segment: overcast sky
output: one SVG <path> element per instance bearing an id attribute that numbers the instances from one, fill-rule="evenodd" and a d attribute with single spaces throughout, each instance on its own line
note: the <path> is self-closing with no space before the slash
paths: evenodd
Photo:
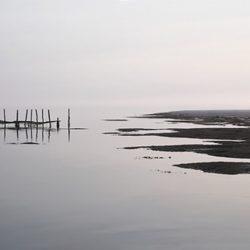
<path id="1" fill-rule="evenodd" d="M 244 0 L 90 0 L 0 0 L 0 102 L 2 106 L 11 105 L 75 105 L 93 104 L 116 105 L 163 105 L 170 108 L 250 108 L 250 0 Z"/>

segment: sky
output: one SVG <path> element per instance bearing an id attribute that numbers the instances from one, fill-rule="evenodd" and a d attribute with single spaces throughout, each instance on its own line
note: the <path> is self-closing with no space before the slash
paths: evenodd
<path id="1" fill-rule="evenodd" d="M 69 105 L 152 106 L 163 106 L 170 109 L 201 109 L 250 108 L 250 0 L 244 0 L 137 0 L 0 0 L 0 106 L 18 106 Z"/>

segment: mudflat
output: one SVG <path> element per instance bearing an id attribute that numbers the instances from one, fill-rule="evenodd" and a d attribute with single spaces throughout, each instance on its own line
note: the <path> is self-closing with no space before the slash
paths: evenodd
<path id="1" fill-rule="evenodd" d="M 207 125 L 205 128 L 171 128 L 171 133 L 162 132 L 156 131 L 154 133 L 154 128 L 150 129 L 138 128 L 132 128 L 118 129 L 116 133 L 121 136 L 154 136 L 180 138 L 206 139 L 215 143 L 212 145 L 203 144 L 193 145 L 189 144 L 179 145 L 153 145 L 145 146 L 127 147 L 124 149 L 131 149 L 146 148 L 154 151 L 177 152 L 192 152 L 214 156 L 242 159 L 250 159 L 250 110 L 220 110 L 218 111 L 209 110 L 205 111 L 179 111 L 163 113 L 149 114 L 141 116 L 140 118 L 155 119 L 166 119 L 166 121 L 184 122 L 187 123 Z M 179 167 L 197 169 L 207 172 L 227 174 L 232 174 L 249 173 L 249 163 L 221 162 L 203 162 L 201 163 L 190 163 L 178 165 Z M 220 127 L 218 128 L 210 127 L 210 125 L 235 125 L 235 127 Z M 146 133 L 142 131 L 149 131 Z"/>

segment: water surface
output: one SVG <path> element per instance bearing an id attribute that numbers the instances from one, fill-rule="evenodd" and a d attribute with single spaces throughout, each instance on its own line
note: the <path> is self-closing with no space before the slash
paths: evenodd
<path id="1" fill-rule="evenodd" d="M 154 152 L 146 150 L 123 150 L 121 147 L 157 144 L 201 143 L 202 140 L 149 137 L 122 137 L 102 134 L 119 128 L 136 127 L 166 129 L 175 125 L 152 119 L 136 119 L 130 118 L 126 121 L 107 122 L 102 119 L 123 118 L 127 116 L 149 113 L 148 109 L 144 111 L 129 110 L 76 108 L 72 110 L 72 124 L 77 127 L 86 127 L 88 130 L 72 130 L 69 143 L 67 130 L 52 131 L 49 141 L 47 130 L 43 142 L 40 130 L 37 139 L 40 145 L 15 145 L 10 143 L 26 141 L 26 134 L 21 131 L 17 142 L 16 131 L 8 131 L 4 142 L 3 129 L 1 133 L 0 154 L 1 159 L 0 170 L 0 249 L 31 250 L 35 249 L 110 250 L 138 250 L 221 249 L 248 249 L 250 242 L 248 234 L 250 230 L 250 175 L 239 175 L 233 176 L 212 174 L 172 167 L 175 163 L 217 160 L 233 160 L 191 153 L 180 153 Z M 54 112 L 64 119 L 66 114 L 66 109 L 55 109 Z M 148 160 L 143 156 L 162 157 L 164 159 Z M 164 170 L 171 171 L 171 174 L 164 174 Z"/>

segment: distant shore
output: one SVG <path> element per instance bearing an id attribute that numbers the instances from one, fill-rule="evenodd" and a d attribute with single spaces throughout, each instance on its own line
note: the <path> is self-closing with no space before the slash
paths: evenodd
<path id="1" fill-rule="evenodd" d="M 148 114 L 139 117 L 141 118 L 168 119 L 174 119 L 179 121 L 180 122 L 189 122 L 197 124 L 205 124 L 209 125 L 216 124 L 232 124 L 242 126 L 250 126 L 250 110 L 186 110 L 182 111 L 176 111 L 160 113 Z"/>

